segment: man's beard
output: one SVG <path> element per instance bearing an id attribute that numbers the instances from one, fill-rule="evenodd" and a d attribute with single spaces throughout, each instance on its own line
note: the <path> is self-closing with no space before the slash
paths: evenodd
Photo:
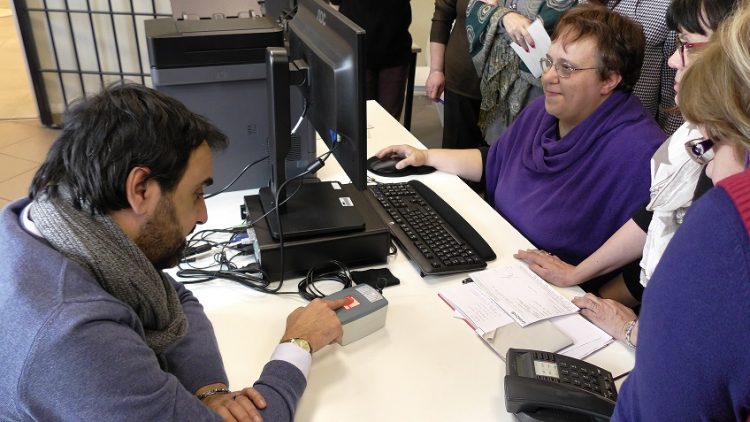
<path id="1" fill-rule="evenodd" d="M 147 221 L 141 232 L 135 240 L 136 244 L 158 270 L 170 268 L 178 264 L 187 243 L 178 222 L 175 208 L 173 202 L 164 195 L 159 201 L 152 218 Z"/>

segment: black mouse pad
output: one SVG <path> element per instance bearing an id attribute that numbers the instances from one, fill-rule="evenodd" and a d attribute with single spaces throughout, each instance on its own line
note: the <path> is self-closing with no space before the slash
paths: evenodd
<path id="1" fill-rule="evenodd" d="M 372 168 L 372 164 L 380 160 L 377 156 L 372 156 L 367 161 L 367 169 L 373 173 L 380 176 L 387 177 L 402 177 L 412 175 L 422 175 L 431 173 L 436 170 L 434 167 L 428 166 L 415 167 L 409 166 L 403 169 L 399 170 L 394 169 L 386 171 L 387 170 L 376 170 Z"/>

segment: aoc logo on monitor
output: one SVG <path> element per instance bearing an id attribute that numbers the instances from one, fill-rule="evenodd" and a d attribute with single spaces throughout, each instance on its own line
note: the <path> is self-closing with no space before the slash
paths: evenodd
<path id="1" fill-rule="evenodd" d="M 326 21 L 325 23 L 326 18 L 326 14 L 323 10 L 319 9 L 317 11 L 317 20 L 321 25 L 326 26 Z"/>

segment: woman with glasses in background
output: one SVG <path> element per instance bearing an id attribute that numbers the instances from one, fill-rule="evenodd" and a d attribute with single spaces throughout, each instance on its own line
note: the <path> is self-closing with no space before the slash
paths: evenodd
<path id="1" fill-rule="evenodd" d="M 429 165 L 474 181 L 484 180 L 488 199 L 499 213 L 536 246 L 573 262 L 579 262 L 594 251 L 627 220 L 638 207 L 647 201 L 649 181 L 648 163 L 651 156 L 666 137 L 652 117 L 631 92 L 640 72 L 645 42 L 641 28 L 630 19 L 601 6 L 587 5 L 572 8 L 563 14 L 555 29 L 548 56 L 542 61 L 545 71 L 541 78 L 545 95 L 526 107 L 499 140 L 488 149 L 458 150 L 435 149 L 423 150 L 401 145 L 388 147 L 378 153 L 379 158 L 394 155 L 405 157 L 395 167 Z"/>
<path id="2" fill-rule="evenodd" d="M 672 0 L 581 0 L 587 2 L 602 4 L 615 11 L 631 18 L 642 25 L 646 41 L 646 46 L 643 64 L 639 81 L 635 84 L 634 91 L 644 105 L 654 116 L 664 131 L 670 135 L 683 123 L 681 116 L 676 113 L 670 113 L 670 109 L 675 107 L 673 86 L 674 70 L 668 66 L 668 60 L 675 47 L 673 30 L 666 24 L 664 17 Z"/>
<path id="3" fill-rule="evenodd" d="M 608 281 L 595 291 L 605 300 L 591 294 L 574 299 L 574 303 L 582 309 L 582 314 L 614 337 L 634 347 L 637 342 L 638 325 L 636 314 L 631 308 L 639 304 L 644 290 L 667 245 L 682 222 L 686 211 L 693 201 L 722 178 L 742 170 L 744 163 L 728 161 L 717 174 L 706 175 L 703 168 L 717 154 L 721 154 L 711 141 L 704 139 L 696 126 L 687 121 L 659 149 L 651 160 L 652 183 L 650 202 L 640 210 L 592 255 L 579 264 L 572 265 L 559 258 L 535 250 L 519 251 L 515 256 L 529 263 L 530 268 L 550 283 L 562 287 L 586 283 L 597 276 Z M 677 31 L 677 49 L 669 60 L 669 65 L 676 70 L 674 88 L 679 97 L 682 76 L 693 61 L 695 53 L 704 47 L 713 33 L 734 9 L 739 0 L 674 0 L 668 9 L 666 19 L 670 29 Z"/>
<path id="4" fill-rule="evenodd" d="M 636 366 L 622 386 L 612 421 L 746 421 L 750 415 L 750 355 L 746 352 L 750 339 L 750 314 L 747 310 L 750 297 L 750 172 L 745 171 L 725 178 L 696 202 L 686 214 L 685 221 L 664 253 L 645 294 L 641 315 L 640 344 L 636 351 Z M 714 158 L 706 167 L 711 178 L 726 176 L 728 168 L 744 160 L 750 145 L 750 7 L 745 5 L 721 27 L 682 78 L 678 104 L 685 118 L 699 127 L 703 137 L 713 139 Z"/>

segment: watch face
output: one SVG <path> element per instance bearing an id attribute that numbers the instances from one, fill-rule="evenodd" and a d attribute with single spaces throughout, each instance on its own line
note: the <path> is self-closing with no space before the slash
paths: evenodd
<path id="1" fill-rule="evenodd" d="M 311 347 L 308 341 L 304 339 L 299 338 L 295 338 L 290 340 L 290 342 L 296 345 L 304 350 L 309 353 L 312 353 Z"/>

